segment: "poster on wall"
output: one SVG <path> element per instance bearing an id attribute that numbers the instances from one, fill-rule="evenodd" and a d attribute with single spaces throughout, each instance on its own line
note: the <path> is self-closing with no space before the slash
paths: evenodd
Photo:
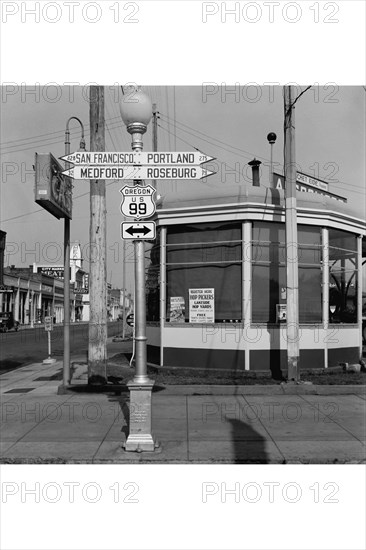
<path id="1" fill-rule="evenodd" d="M 185 322 L 185 302 L 184 297 L 179 296 L 177 297 L 170 297 L 170 315 L 169 313 L 170 322 Z"/>
<path id="2" fill-rule="evenodd" d="M 215 319 L 214 296 L 214 288 L 205 289 L 205 288 L 198 289 L 189 289 L 189 323 L 214 323 Z"/>

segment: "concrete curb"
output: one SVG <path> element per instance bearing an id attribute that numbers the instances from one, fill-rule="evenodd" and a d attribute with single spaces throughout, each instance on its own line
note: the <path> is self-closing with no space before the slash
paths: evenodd
<path id="1" fill-rule="evenodd" d="M 156 391 L 162 392 L 166 395 L 206 396 L 256 395 L 271 396 L 282 395 L 340 395 L 361 394 L 366 396 L 366 385 L 341 385 L 327 386 L 323 385 L 305 386 L 286 386 L 282 385 L 266 385 L 268 386 L 256 385 L 249 386 L 241 385 L 170 385 L 155 385 Z M 127 384 L 111 384 L 99 386 L 90 386 L 84 381 L 80 381 L 79 383 L 71 384 L 65 387 L 61 384 L 58 388 L 58 394 L 73 393 L 79 392 L 86 393 L 123 393 L 128 392 Z"/>

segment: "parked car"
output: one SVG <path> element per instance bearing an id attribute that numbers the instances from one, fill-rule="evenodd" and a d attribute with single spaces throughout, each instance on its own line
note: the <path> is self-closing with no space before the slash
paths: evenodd
<path id="1" fill-rule="evenodd" d="M 0 313 L 0 332 L 6 332 L 9 330 L 13 329 L 16 331 L 18 331 L 20 323 L 17 321 L 15 321 L 12 312 L 2 312 L 4 313 Z"/>

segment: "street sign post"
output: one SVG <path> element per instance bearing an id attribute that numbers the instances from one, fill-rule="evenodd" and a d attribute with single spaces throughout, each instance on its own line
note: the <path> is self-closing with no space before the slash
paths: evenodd
<path id="1" fill-rule="evenodd" d="M 98 165 L 93 166 L 87 165 L 77 165 L 62 172 L 63 175 L 73 179 L 100 180 L 98 179 L 111 180 L 117 179 L 126 180 L 143 180 L 148 179 L 157 180 L 155 179 L 163 180 L 167 179 L 182 180 L 199 180 L 214 174 L 215 173 L 200 166 L 188 166 L 178 165 L 174 166 L 170 165 L 158 166 L 154 165 L 150 166 L 120 165 L 112 165 L 108 166 Z"/>
<path id="2" fill-rule="evenodd" d="M 216 159 L 199 151 L 193 152 L 92 152 L 78 151 L 59 158 L 75 165 L 96 165 L 100 166 L 121 165 L 172 165 L 176 164 L 190 166 L 203 164 Z"/>
<path id="3" fill-rule="evenodd" d="M 135 222 L 121 222 L 121 239 L 144 240 L 152 240 L 156 238 L 156 226 L 155 222 L 145 222 L 141 223 Z"/>
<path id="4" fill-rule="evenodd" d="M 43 359 L 43 364 L 52 364 L 56 362 L 56 359 L 52 358 L 51 355 L 51 332 L 53 329 L 53 320 L 51 316 L 46 316 L 44 320 L 44 326 L 46 333 L 47 331 L 48 339 L 48 358 L 44 360 Z"/>
<path id="5" fill-rule="evenodd" d="M 133 187 L 127 185 L 120 189 L 122 196 L 121 210 L 122 214 L 128 217 L 132 217 L 137 219 L 150 217 L 156 212 L 156 206 L 153 197 L 155 190 L 151 185 L 143 186 L 137 185 Z"/>

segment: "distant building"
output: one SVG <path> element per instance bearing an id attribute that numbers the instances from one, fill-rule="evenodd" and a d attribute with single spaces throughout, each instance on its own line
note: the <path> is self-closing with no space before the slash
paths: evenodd
<path id="1" fill-rule="evenodd" d="M 35 324 L 43 322 L 45 316 L 52 316 L 55 323 L 62 323 L 64 319 L 64 267 L 52 265 L 38 265 L 34 264 L 28 267 L 17 267 L 13 265 L 2 269 L 1 274 L 3 281 L 2 285 L 4 288 L 0 295 L 0 311 L 13 311 L 14 318 L 22 324 Z M 83 314 L 83 297 L 88 294 L 88 274 L 82 269 L 81 246 L 77 243 L 71 247 L 70 270 L 70 321 L 85 321 Z M 3 248 L 1 254 L 3 262 L 4 252 Z"/>

